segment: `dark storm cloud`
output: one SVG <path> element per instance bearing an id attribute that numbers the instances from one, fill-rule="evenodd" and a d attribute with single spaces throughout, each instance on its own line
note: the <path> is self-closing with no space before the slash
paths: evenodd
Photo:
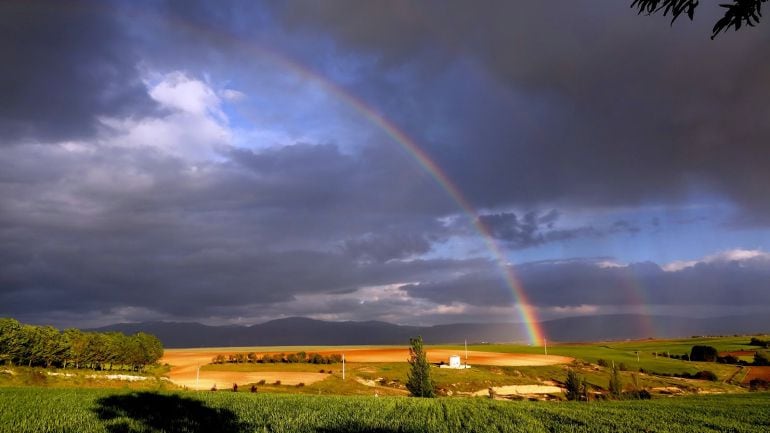
<path id="1" fill-rule="evenodd" d="M 514 271 L 530 302 L 538 307 L 574 307 L 583 305 L 616 306 L 665 305 L 685 306 L 689 305 L 738 306 L 766 305 L 770 300 L 766 285 L 770 278 L 770 257 L 765 254 L 758 257 L 736 260 L 725 257 L 701 261 L 686 267 L 667 270 L 652 262 L 633 263 L 628 265 L 608 265 L 606 261 L 581 259 L 530 263 L 515 266 Z M 457 301 L 482 306 L 492 306 L 515 302 L 516 298 L 491 268 L 477 272 L 470 272 L 453 279 L 408 285 L 404 287 L 411 296 L 446 303 Z"/>
<path id="2" fill-rule="evenodd" d="M 234 151 L 222 162 L 196 162 L 196 170 L 190 170 L 190 162 L 138 142 L 132 148 L 105 144 L 73 149 L 67 145 L 26 145 L 7 148 L 0 162 L 0 195 L 0 314 L 40 314 L 53 310 L 86 313 L 132 307 L 164 315 L 178 317 L 202 317 L 243 305 L 269 305 L 290 302 L 299 294 L 345 294 L 367 285 L 390 284 L 436 277 L 448 268 L 461 270 L 474 262 L 444 260 L 401 262 L 391 260 L 426 252 L 444 229 L 428 209 L 447 207 L 446 198 L 435 198 L 435 187 L 416 178 L 411 188 L 400 188 L 372 196 L 375 186 L 407 181 L 394 164 L 389 171 L 385 153 L 373 151 L 355 155 L 342 154 L 335 146 L 303 144 L 261 151 Z M 401 203 L 416 200 L 410 194 L 427 194 L 424 203 L 435 201 L 421 212 L 402 209 Z"/>
<path id="3" fill-rule="evenodd" d="M 479 215 L 479 219 L 483 225 L 487 227 L 492 237 L 504 242 L 506 246 L 512 249 L 523 249 L 553 242 L 559 242 L 568 241 L 580 238 L 597 238 L 620 234 L 637 234 L 642 230 L 637 224 L 624 220 L 618 220 L 606 227 L 589 225 L 570 228 L 554 228 L 560 216 L 558 211 L 552 210 L 542 214 L 532 211 L 524 213 L 520 216 L 512 212 Z"/>
<path id="4" fill-rule="evenodd" d="M 3 132 L 0 144 L 6 144 L 17 139 L 52 141 L 90 136 L 97 126 L 97 116 L 126 115 L 150 111 L 153 106 L 138 75 L 137 68 L 138 59 L 108 2 L 73 1 L 63 2 L 50 1 L 34 2 L 11 1 L 0 4 L 0 57 L 4 66 L 0 69 L 0 128 Z"/>
<path id="5" fill-rule="evenodd" d="M 427 253 L 431 247 L 431 242 L 422 235 L 398 233 L 388 233 L 390 234 L 366 235 L 359 238 L 347 240 L 343 243 L 343 248 L 345 253 L 361 260 L 382 262 L 392 259 L 403 259 L 413 255 Z"/>
<path id="6" fill-rule="evenodd" d="M 685 24 L 672 29 L 633 14 L 624 2 L 600 2 L 566 2 L 555 9 L 551 3 L 310 2 L 290 3 L 217 2 L 65 3 L 6 2 L 0 8 L 0 127 L 4 146 L 0 155 L 0 315 L 46 318 L 53 313 L 72 324 L 80 316 L 131 319 L 225 317 L 236 314 L 265 319 L 288 314 L 400 321 L 406 314 L 437 319 L 457 303 L 471 304 L 480 318 L 485 308 L 515 302 L 494 261 L 441 251 L 444 241 L 469 236 L 459 205 L 393 141 L 379 132 L 364 131 L 371 140 L 346 148 L 332 144 L 282 143 L 272 148 L 243 139 L 233 148 L 226 135 L 240 128 L 284 128 L 282 116 L 245 127 L 234 114 L 232 127 L 211 112 L 227 117 L 235 108 L 208 104 L 194 117 L 175 106 L 156 111 L 136 68 L 140 62 L 155 81 L 173 72 L 178 80 L 196 77 L 202 86 L 234 79 L 246 95 L 249 83 L 285 74 L 329 101 L 336 97 L 310 78 L 272 68 L 245 46 L 265 46 L 344 84 L 344 88 L 374 107 L 415 139 L 484 214 L 480 218 L 510 250 L 576 239 L 643 233 L 635 218 L 565 229 L 559 212 L 496 212 L 500 209 L 570 209 L 584 212 L 651 202 L 682 203 L 700 191 L 726 195 L 744 210 L 740 224 L 763 224 L 770 216 L 763 189 L 770 181 L 766 143 L 769 57 L 765 53 L 767 26 L 714 42 Z M 651 262 L 611 268 L 582 260 L 521 265 L 516 269 L 531 299 L 539 306 L 622 305 L 633 302 L 634 283 L 660 304 L 768 302 L 760 287 L 768 276 L 766 261 L 709 261 L 668 273 Z M 312 103 L 267 87 L 260 103 L 273 110 Z M 386 297 L 371 287 L 405 285 Z M 325 123 L 324 102 L 312 120 Z M 289 125 L 302 130 L 305 117 Z M 114 119 L 97 127 L 100 116 Z"/>
<path id="7" fill-rule="evenodd" d="M 411 100 L 414 110 L 400 103 L 381 107 L 420 136 L 420 141 L 478 206 L 568 203 L 578 206 L 635 205 L 652 202 L 676 204 L 703 192 L 725 196 L 743 211 L 736 224 L 770 224 L 770 209 L 763 186 L 770 182 L 770 160 L 768 110 L 770 57 L 764 48 L 770 40 L 770 26 L 765 25 L 721 36 L 715 42 L 708 39 L 713 10 L 700 11 L 695 23 L 679 22 L 670 28 L 663 20 L 636 15 L 627 1 L 583 1 L 561 2 L 398 2 L 385 5 L 351 1 L 281 3 L 275 13 L 293 30 L 329 35 L 345 50 L 376 58 L 378 67 L 364 81 L 381 89 L 359 88 L 373 100 Z M 444 78 L 463 63 L 477 64 L 485 71 L 475 80 L 467 76 L 463 86 L 448 85 Z M 421 134 L 419 125 L 442 123 L 452 131 L 437 139 L 435 135 Z M 377 75 L 411 70 L 410 83 L 378 81 Z"/>

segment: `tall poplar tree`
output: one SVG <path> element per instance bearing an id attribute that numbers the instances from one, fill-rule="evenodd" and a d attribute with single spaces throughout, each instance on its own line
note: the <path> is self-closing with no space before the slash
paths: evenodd
<path id="1" fill-rule="evenodd" d="M 410 369 L 406 386 L 412 395 L 418 397 L 435 397 L 435 392 L 430 375 L 430 364 L 428 363 L 426 353 L 424 349 L 422 337 L 410 338 L 410 357 L 408 361 L 410 365 Z"/>

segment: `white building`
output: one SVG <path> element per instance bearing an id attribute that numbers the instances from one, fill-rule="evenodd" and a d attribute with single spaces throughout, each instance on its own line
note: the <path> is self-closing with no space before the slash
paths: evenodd
<path id="1" fill-rule="evenodd" d="M 461 360 L 460 356 L 456 355 L 453 355 L 449 357 L 449 368 L 461 368 Z"/>
<path id="2" fill-rule="evenodd" d="M 449 358 L 449 363 L 447 364 L 442 363 L 439 367 L 444 368 L 463 369 L 469 368 L 471 367 L 466 364 L 462 364 L 460 355 L 451 355 Z"/>

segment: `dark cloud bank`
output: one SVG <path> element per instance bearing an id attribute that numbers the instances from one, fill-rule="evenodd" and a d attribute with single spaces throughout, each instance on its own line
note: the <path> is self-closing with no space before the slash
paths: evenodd
<path id="1" fill-rule="evenodd" d="M 97 319 L 275 317 L 285 313 L 410 321 L 392 311 L 416 305 L 438 322 L 437 306 L 491 307 L 514 302 L 494 263 L 483 258 L 424 256 L 454 237 L 469 235 L 467 224 L 446 221 L 457 216 L 458 207 L 390 143 L 364 143 L 353 153 L 332 144 L 288 143 L 293 146 L 254 150 L 210 143 L 217 157 L 194 161 L 162 149 L 150 139 L 125 138 L 129 133 L 102 120 L 175 123 L 179 114 L 151 99 L 140 72 L 142 61 L 184 71 L 191 42 L 156 34 L 165 52 L 142 52 L 149 39 L 119 15 L 120 8 L 95 7 L 87 1 L 65 8 L 52 3 L 7 2 L 0 6 L 0 144 L 0 315 L 16 315 L 42 322 L 57 314 L 74 324 L 85 314 Z M 765 185 L 770 184 L 768 112 L 768 25 L 710 42 L 703 26 L 674 26 L 636 16 L 624 2 L 565 2 L 558 9 L 544 3 L 396 2 L 290 2 L 258 7 L 263 30 L 275 29 L 290 53 L 323 70 L 330 56 L 358 65 L 345 87 L 369 101 L 420 141 L 476 206 L 491 209 L 480 216 L 495 237 L 514 250 L 573 240 L 640 233 L 641 229 L 633 220 L 568 227 L 561 224 L 561 208 L 583 210 L 652 204 L 677 205 L 704 194 L 736 205 L 733 228 L 767 226 L 770 215 Z M 614 266 L 592 259 L 521 264 L 515 268 L 532 303 L 540 308 L 639 305 L 769 305 L 770 262 L 762 255 L 749 259 L 704 261 L 671 272 L 652 262 Z M 157 7 L 141 4 L 160 20 L 186 9 L 197 24 L 237 28 L 241 37 L 266 37 L 243 23 L 240 2 L 227 3 L 228 11 L 206 21 L 211 5 L 169 2 Z M 240 59 L 219 41 L 199 39 L 194 47 L 236 66 Z M 403 295 L 355 301 L 356 290 L 401 284 Z"/>

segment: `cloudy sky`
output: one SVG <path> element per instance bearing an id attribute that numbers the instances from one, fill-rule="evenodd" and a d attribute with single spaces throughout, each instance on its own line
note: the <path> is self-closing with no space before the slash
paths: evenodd
<path id="1" fill-rule="evenodd" d="M 708 39 L 719 7 L 703 1 L 693 21 L 637 16 L 627 0 L 574 0 L 554 2 L 338 1 L 50 1 L 2 1 L 0 12 L 0 315 L 60 326 L 93 326 L 122 321 L 165 320 L 250 324 L 292 315 L 332 320 L 379 320 L 409 324 L 520 320 L 515 296 L 502 277 L 504 267 L 515 274 L 540 319 L 586 314 L 634 312 L 699 316 L 770 312 L 770 50 L 770 25 Z M 411 140 L 444 174 L 474 211 L 470 213 L 403 143 Z M 483 225 L 505 257 L 500 262 L 476 227 Z"/>

